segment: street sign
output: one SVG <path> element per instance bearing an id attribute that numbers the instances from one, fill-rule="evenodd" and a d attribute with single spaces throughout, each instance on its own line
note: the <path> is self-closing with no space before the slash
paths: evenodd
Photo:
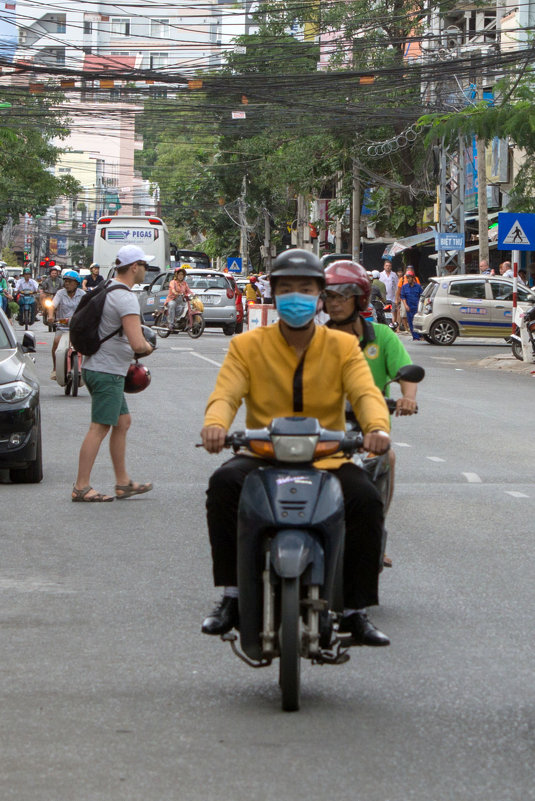
<path id="1" fill-rule="evenodd" d="M 242 273 L 242 257 L 227 257 L 227 267 L 229 272 L 236 273 Z"/>
<path id="2" fill-rule="evenodd" d="M 535 214 L 525 213 L 520 213 L 500 212 L 498 215 L 498 249 L 505 250 L 521 250 L 530 251 L 535 250 Z"/>
<path id="3" fill-rule="evenodd" d="M 465 233 L 441 233 L 437 232 L 436 237 L 436 251 L 464 251 L 465 247 Z"/>

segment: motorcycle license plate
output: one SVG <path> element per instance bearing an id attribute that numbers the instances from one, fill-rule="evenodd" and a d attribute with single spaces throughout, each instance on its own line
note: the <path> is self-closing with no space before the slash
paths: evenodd
<path id="1" fill-rule="evenodd" d="M 209 295 L 202 295 L 201 299 L 204 305 L 212 306 L 217 304 L 219 300 L 219 296 Z"/>

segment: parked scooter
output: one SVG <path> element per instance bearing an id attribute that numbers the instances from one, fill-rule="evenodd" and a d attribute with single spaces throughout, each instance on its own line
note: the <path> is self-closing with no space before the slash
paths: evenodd
<path id="1" fill-rule="evenodd" d="M 512 348 L 512 352 L 516 359 L 524 362 L 524 350 L 526 350 L 531 362 L 535 362 L 535 305 L 530 310 L 524 311 L 521 307 L 517 307 L 517 312 L 514 323 L 513 332 L 509 338 Z"/>

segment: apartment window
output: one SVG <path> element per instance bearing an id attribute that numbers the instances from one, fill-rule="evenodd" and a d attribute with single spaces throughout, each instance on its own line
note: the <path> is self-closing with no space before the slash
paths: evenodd
<path id="1" fill-rule="evenodd" d="M 161 69 L 167 67 L 168 61 L 168 53 L 150 53 L 150 69 L 153 70 Z"/>
<path id="2" fill-rule="evenodd" d="M 66 21 L 64 18 L 63 20 L 59 19 L 56 23 L 56 32 L 62 34 L 66 33 Z"/>
<path id="3" fill-rule="evenodd" d="M 116 35 L 130 36 L 130 19 L 122 18 L 111 18 L 111 33 Z"/>
<path id="4" fill-rule="evenodd" d="M 151 19 L 151 37 L 158 38 L 169 38 L 169 19 Z"/>
<path id="5" fill-rule="evenodd" d="M 91 21 L 84 21 L 84 25 L 83 30 L 84 35 L 90 35 L 92 32 L 93 26 L 92 28 L 93 24 Z"/>

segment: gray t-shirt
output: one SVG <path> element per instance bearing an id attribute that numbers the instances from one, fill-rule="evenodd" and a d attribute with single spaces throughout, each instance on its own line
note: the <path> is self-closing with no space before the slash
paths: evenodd
<path id="1" fill-rule="evenodd" d="M 71 298 L 66 289 L 61 289 L 54 295 L 53 304 L 56 311 L 57 329 L 61 331 L 65 331 L 69 330 L 69 323 L 60 324 L 59 320 L 66 319 L 69 321 L 85 293 L 82 289 L 77 288 L 73 296 Z"/>
<path id="2" fill-rule="evenodd" d="M 90 370 L 117 375 L 126 375 L 134 354 L 126 336 L 117 334 L 103 343 L 95 354 L 84 358 L 83 367 Z M 108 293 L 104 305 L 103 312 L 99 326 L 99 337 L 102 339 L 120 327 L 124 316 L 134 314 L 139 316 L 140 312 L 139 302 L 135 294 L 124 284 L 113 279 L 109 285 L 118 285 L 125 288 L 118 289 Z"/>

